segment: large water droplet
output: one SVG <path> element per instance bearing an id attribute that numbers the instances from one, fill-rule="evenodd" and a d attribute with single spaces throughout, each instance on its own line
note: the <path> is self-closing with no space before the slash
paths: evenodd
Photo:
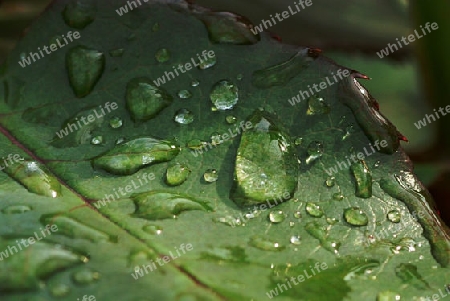
<path id="1" fill-rule="evenodd" d="M 213 86 L 212 90 L 210 94 L 210 99 L 215 107 L 219 110 L 225 110 L 232 109 L 237 103 L 239 99 L 239 94 L 237 86 L 231 82 L 227 80 L 221 80 Z"/>
<path id="2" fill-rule="evenodd" d="M 306 48 L 301 50 L 296 54 L 286 61 L 282 63 L 272 66 L 268 67 L 264 69 L 255 71 L 252 77 L 252 84 L 257 87 L 263 89 L 278 85 L 283 85 L 287 84 L 290 80 L 296 76 L 308 66 L 317 56 L 311 56 L 309 49 Z"/>
<path id="3" fill-rule="evenodd" d="M 193 122 L 194 120 L 194 116 L 192 112 L 187 109 L 183 108 L 176 112 L 174 117 L 174 121 L 180 124 L 189 124 Z"/>
<path id="4" fill-rule="evenodd" d="M 122 127 L 123 123 L 122 119 L 120 117 L 114 116 L 116 117 L 113 117 L 109 120 L 109 124 L 111 128 L 116 129 Z"/>
<path id="5" fill-rule="evenodd" d="M 323 210 L 322 210 L 321 206 L 315 203 L 308 202 L 306 205 L 305 209 L 308 214 L 313 217 L 319 218 L 323 216 L 324 214 Z"/>
<path id="6" fill-rule="evenodd" d="M 158 87 L 153 84 L 149 78 L 134 78 L 127 84 L 126 101 L 127 107 L 134 121 L 145 121 L 154 117 L 161 111 L 172 103 L 173 99 L 171 95 L 167 93 L 164 89 Z"/>
<path id="7" fill-rule="evenodd" d="M 185 211 L 196 210 L 207 211 L 211 210 L 210 205 L 206 203 L 183 195 L 166 192 L 152 191 L 133 195 L 132 198 L 137 208 L 133 216 L 153 220 L 173 218 Z"/>
<path id="8" fill-rule="evenodd" d="M 93 21 L 95 17 L 97 10 L 95 1 L 85 0 L 72 0 L 66 5 L 64 11 L 63 9 L 62 15 L 64 20 L 67 25 L 73 28 L 79 29 L 83 29 Z"/>
<path id="9" fill-rule="evenodd" d="M 363 212 L 360 208 L 356 207 L 352 207 L 344 210 L 344 217 L 347 223 L 354 226 L 366 226 L 368 223 L 368 218 L 367 214 Z"/>
<path id="10" fill-rule="evenodd" d="M 92 163 L 95 168 L 100 168 L 117 175 L 129 175 L 134 173 L 143 167 L 154 163 L 170 161 L 178 155 L 180 151 L 180 147 L 176 142 L 156 139 L 151 137 L 141 137 L 122 144 L 116 145 L 113 149 L 98 157 L 93 159 Z"/>
<path id="11" fill-rule="evenodd" d="M 330 112 L 330 108 L 328 104 L 324 101 L 324 99 L 315 95 L 312 95 L 308 100 L 308 108 L 306 114 L 309 115 L 318 115 L 327 114 Z"/>
<path id="12" fill-rule="evenodd" d="M 218 174 L 216 169 L 209 169 L 207 170 L 206 170 L 203 176 L 205 181 L 209 183 L 216 182 L 218 179 Z"/>
<path id="13" fill-rule="evenodd" d="M 353 174 L 356 181 L 355 194 L 357 197 L 366 198 L 370 198 L 372 195 L 372 176 L 370 171 L 365 161 L 363 160 L 359 160 L 351 165 L 351 170 Z"/>
<path id="14" fill-rule="evenodd" d="M 182 164 L 178 163 L 174 165 L 169 167 L 166 172 L 166 183 L 171 186 L 176 186 L 180 185 L 186 181 L 191 171 L 188 167 Z"/>
<path id="15" fill-rule="evenodd" d="M 323 155 L 324 151 L 324 147 L 322 142 L 317 141 L 313 141 L 308 145 L 307 152 L 309 156 L 308 157 L 306 160 L 306 163 L 309 164 L 313 163 L 315 161 Z"/>
<path id="16" fill-rule="evenodd" d="M 209 56 L 208 55 L 206 59 L 202 59 L 198 67 L 199 69 L 204 70 L 213 67 L 216 63 L 216 57 L 215 55 L 211 57 Z"/>
<path id="17" fill-rule="evenodd" d="M 103 136 L 100 135 L 92 137 L 91 142 L 91 144 L 95 145 L 99 145 L 103 143 Z"/>
<path id="18" fill-rule="evenodd" d="M 168 61 L 169 60 L 171 55 L 170 54 L 169 50 L 165 48 L 162 48 L 157 51 L 155 55 L 155 59 L 160 63 L 163 63 Z"/>
<path id="19" fill-rule="evenodd" d="M 82 46 L 75 46 L 66 53 L 66 63 L 70 84 L 76 96 L 80 98 L 84 97 L 91 92 L 103 73 L 105 65 L 105 55 L 97 50 Z"/>
<path id="20" fill-rule="evenodd" d="M 279 223 L 285 220 L 286 216 L 283 211 L 279 210 L 276 210 L 269 213 L 269 219 L 273 224 Z"/>
<path id="21" fill-rule="evenodd" d="M 392 210 L 388 212 L 387 215 L 388 220 L 394 223 L 399 223 L 401 220 L 401 213 L 397 210 Z"/>
<path id="22" fill-rule="evenodd" d="M 286 248 L 279 243 L 259 236 L 253 236 L 250 240 L 250 245 L 256 248 L 266 251 L 280 251 Z"/>
<path id="23" fill-rule="evenodd" d="M 257 110 L 250 117 L 248 121 L 254 127 L 242 133 L 235 164 L 235 171 L 234 175 L 235 185 L 231 194 L 232 199 L 240 205 L 252 205 L 264 202 L 269 202 L 273 204 L 278 204 L 292 198 L 297 186 L 298 167 L 295 149 L 290 137 L 280 123 L 272 115 L 267 112 Z M 262 181 L 265 185 L 260 185 Z"/>
<path id="24" fill-rule="evenodd" d="M 3 171 L 15 180 L 22 184 L 30 192 L 49 197 L 57 197 L 61 196 L 61 186 L 59 182 L 55 176 L 51 174 L 47 167 L 35 161 L 19 161 L 12 165 L 5 166 Z"/>
<path id="25" fill-rule="evenodd" d="M 21 214 L 32 210 L 32 208 L 28 206 L 24 205 L 12 205 L 2 209 L 2 211 L 1 212 L 5 214 Z"/>

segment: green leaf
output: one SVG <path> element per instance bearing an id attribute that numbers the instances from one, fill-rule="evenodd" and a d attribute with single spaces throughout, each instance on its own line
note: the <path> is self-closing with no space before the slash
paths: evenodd
<path id="1" fill-rule="evenodd" d="M 120 17 L 116 11 L 126 3 L 115 0 L 89 5 L 90 1 L 56 1 L 34 24 L 1 69 L 0 80 L 0 180 L 0 288 L 3 300 L 75 300 L 92 295 L 101 300 L 265 300 L 277 294 L 280 300 L 392 300 L 412 300 L 442 292 L 450 282 L 449 263 L 450 240 L 448 230 L 434 211 L 431 197 L 412 172 L 412 167 L 399 142 L 400 135 L 393 124 L 381 114 L 376 101 L 358 81 L 367 77 L 324 58 L 317 49 L 299 48 L 279 43 L 266 34 L 253 35 L 249 21 L 232 14 L 211 12 L 197 6 L 174 1 L 145 3 Z M 80 37 L 22 68 L 18 60 L 74 30 L 80 31 Z M 177 122 L 174 117 L 182 110 L 192 118 L 189 124 Z M 214 52 L 215 64 L 200 64 L 209 50 Z M 158 87 L 151 84 L 170 71 L 175 74 Z M 163 48 L 171 54 L 165 62 L 155 57 Z M 327 88 L 314 93 L 312 86 L 327 82 Z M 176 67 L 188 63 L 203 67 L 180 70 Z M 305 90 L 309 97 L 292 99 Z"/>

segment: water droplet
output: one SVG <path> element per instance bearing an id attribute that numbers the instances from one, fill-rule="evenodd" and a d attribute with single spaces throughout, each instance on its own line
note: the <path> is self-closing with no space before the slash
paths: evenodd
<path id="1" fill-rule="evenodd" d="M 354 131 L 354 126 L 352 125 L 348 125 L 350 126 L 347 126 L 345 130 L 347 132 L 343 135 L 342 140 L 343 141 L 347 139 L 347 138 L 351 136 L 351 135 Z"/>
<path id="2" fill-rule="evenodd" d="M 57 178 L 53 175 L 50 172 L 45 165 L 43 165 L 35 161 L 29 161 L 25 160 L 23 161 L 19 161 L 12 165 L 5 166 L 3 171 L 7 174 L 12 178 L 20 183 L 29 191 L 36 194 L 55 198 L 61 196 L 61 186 Z"/>
<path id="3" fill-rule="evenodd" d="M 91 92 L 103 73 L 105 65 L 105 55 L 97 50 L 82 46 L 75 46 L 68 51 L 66 55 L 66 65 L 70 84 L 76 96 L 80 98 L 87 96 Z"/>
<path id="4" fill-rule="evenodd" d="M 163 228 L 159 226 L 155 225 L 148 224 L 143 227 L 143 231 L 144 231 L 149 234 L 154 235 L 158 235 L 162 234 L 162 232 Z"/>
<path id="5" fill-rule="evenodd" d="M 388 212 L 387 215 L 388 220 L 394 223 L 399 223 L 401 220 L 401 213 L 397 210 L 392 210 Z"/>
<path id="6" fill-rule="evenodd" d="M 100 279 L 100 275 L 99 273 L 92 270 L 86 269 L 82 269 L 84 270 L 77 271 L 72 274 L 72 280 L 77 284 L 82 285 L 86 285 L 94 282 Z"/>
<path id="7" fill-rule="evenodd" d="M 377 301 L 399 301 L 401 300 L 401 296 L 397 293 L 390 291 L 382 291 L 384 292 L 379 292 L 377 296 Z"/>
<path id="8" fill-rule="evenodd" d="M 353 208 L 348 208 L 344 210 L 344 217 L 347 223 L 354 226 L 366 226 L 368 223 L 368 218 L 367 214 L 363 212 L 360 208 L 356 207 L 351 207 Z"/>
<path id="9" fill-rule="evenodd" d="M 63 297 L 69 294 L 70 290 L 70 286 L 67 285 L 62 283 L 56 283 L 58 284 L 49 285 L 49 289 L 52 296 L 57 297 Z"/>
<path id="10" fill-rule="evenodd" d="M 200 149 L 205 146 L 206 146 L 207 143 L 198 139 L 194 139 L 189 141 L 188 140 L 187 147 L 194 150 L 199 149 Z"/>
<path id="11" fill-rule="evenodd" d="M 229 115 L 227 116 L 226 117 L 226 121 L 228 124 L 232 124 L 236 123 L 237 119 L 235 116 Z"/>
<path id="12" fill-rule="evenodd" d="M 21 214 L 32 210 L 32 208 L 28 206 L 24 205 L 12 205 L 2 209 L 2 211 L 1 212 L 5 214 Z"/>
<path id="13" fill-rule="evenodd" d="M 227 216 L 223 217 L 217 217 L 213 218 L 213 221 L 216 222 L 222 223 L 224 224 L 232 227 L 239 226 L 243 225 L 242 221 L 238 218 L 236 218 L 232 216 Z"/>
<path id="14" fill-rule="evenodd" d="M 184 89 L 179 91 L 178 92 L 177 94 L 180 99 L 188 99 L 192 97 L 192 93 L 188 90 Z"/>
<path id="15" fill-rule="evenodd" d="M 294 227 L 295 226 L 295 222 L 291 222 L 293 221 L 289 222 L 289 225 L 290 227 Z"/>
<path id="16" fill-rule="evenodd" d="M 295 211 L 293 214 L 294 217 L 298 219 L 300 219 L 302 216 L 301 211 Z"/>
<path id="17" fill-rule="evenodd" d="M 96 6 L 95 1 L 85 0 L 72 0 L 66 5 L 64 11 L 63 9 L 62 15 L 64 20 L 67 25 L 73 28 L 79 29 L 83 29 L 93 21 L 95 17 L 97 10 Z"/>
<path id="18" fill-rule="evenodd" d="M 370 198 L 372 195 L 372 176 L 370 171 L 365 161 L 364 160 L 360 160 L 351 165 L 351 170 L 353 174 L 356 181 L 355 194 L 357 197 L 366 198 Z"/>
<path id="19" fill-rule="evenodd" d="M 172 96 L 163 89 L 155 86 L 151 80 L 147 78 L 135 78 L 127 83 L 126 102 L 127 107 L 134 121 L 145 121 L 155 117 L 160 112 L 171 104 L 173 100 Z"/>
<path id="20" fill-rule="evenodd" d="M 199 86 L 200 82 L 198 80 L 194 80 L 191 82 L 191 86 L 194 87 L 195 87 Z"/>
<path id="21" fill-rule="evenodd" d="M 330 108 L 328 104 L 324 101 L 324 99 L 315 95 L 312 95 L 308 100 L 308 108 L 306 114 L 309 115 L 318 115 L 327 114 L 330 112 Z"/>
<path id="22" fill-rule="evenodd" d="M 325 182 L 326 186 L 329 187 L 333 187 L 335 184 L 335 177 L 328 177 L 326 181 Z"/>
<path id="23" fill-rule="evenodd" d="M 211 144 L 214 145 L 218 145 L 224 142 L 224 140 L 223 140 L 221 135 L 219 133 L 215 132 L 214 134 L 213 132 L 210 138 L 211 140 Z"/>
<path id="24" fill-rule="evenodd" d="M 221 80 L 213 86 L 212 90 L 210 94 L 210 99 L 215 107 L 219 110 L 225 110 L 232 109 L 237 103 L 239 99 L 238 87 L 230 81 L 226 80 Z"/>
<path id="25" fill-rule="evenodd" d="M 160 25 L 157 21 L 152 27 L 152 32 L 156 32 L 160 29 Z"/>
<path id="26" fill-rule="evenodd" d="M 103 136 L 100 135 L 92 137 L 91 142 L 91 144 L 95 145 L 99 145 L 103 143 Z"/>
<path id="27" fill-rule="evenodd" d="M 297 137 L 299 138 L 296 138 L 294 142 L 296 146 L 297 145 L 302 145 L 303 141 L 303 138 L 301 137 Z"/>
<path id="28" fill-rule="evenodd" d="M 243 75 L 242 74 L 238 74 L 236 77 L 237 80 L 239 81 L 243 79 Z"/>
<path id="29" fill-rule="evenodd" d="M 171 186 L 176 186 L 180 185 L 186 181 L 191 171 L 188 167 L 182 164 L 178 163 L 168 168 L 166 172 L 166 183 Z"/>
<path id="30" fill-rule="evenodd" d="M 115 116 L 115 117 L 110 118 L 109 123 L 110 127 L 116 129 L 122 127 L 123 123 L 122 119 L 119 117 Z"/>
<path id="31" fill-rule="evenodd" d="M 162 48 L 157 51 L 155 55 L 155 59 L 160 63 L 162 63 L 167 62 L 170 58 L 170 53 L 168 49 L 164 48 Z"/>
<path id="32" fill-rule="evenodd" d="M 129 175 L 134 173 L 143 167 L 154 163 L 170 161 L 178 155 L 180 151 L 180 147 L 176 142 L 164 140 L 160 140 L 150 137 L 141 137 L 116 146 L 109 151 L 93 159 L 92 164 L 95 168 L 100 168 L 113 174 L 122 175 Z"/>
<path id="33" fill-rule="evenodd" d="M 338 219 L 333 217 L 334 218 L 328 217 L 327 216 L 326 220 L 328 224 L 333 225 L 337 223 L 338 221 Z"/>
<path id="34" fill-rule="evenodd" d="M 306 202 L 306 208 L 305 206 L 306 211 L 310 216 L 318 218 L 322 217 L 324 214 L 323 210 L 322 210 L 321 206 L 315 203 L 308 202 L 307 204 Z"/>
<path id="35" fill-rule="evenodd" d="M 216 182 L 218 179 L 218 174 L 216 169 L 209 169 L 207 170 L 206 170 L 203 176 L 205 181 L 209 183 Z"/>
<path id="36" fill-rule="evenodd" d="M 285 220 L 286 216 L 283 211 L 280 210 L 276 210 L 269 213 L 269 220 L 273 223 L 279 223 Z"/>
<path id="37" fill-rule="evenodd" d="M 279 243 L 259 236 L 253 236 L 250 240 L 250 245 L 256 248 L 266 251 L 280 251 L 286 248 Z"/>
<path id="38" fill-rule="evenodd" d="M 194 120 L 194 116 L 192 112 L 187 109 L 183 108 L 179 110 L 178 110 L 175 115 L 174 117 L 174 121 L 180 124 L 189 124 L 193 122 Z"/>
<path id="39" fill-rule="evenodd" d="M 248 45 L 257 43 L 260 39 L 259 35 L 254 35 L 250 29 L 254 27 L 247 18 L 228 12 L 214 12 L 205 12 L 197 13 L 197 17 L 203 22 L 207 29 L 209 39 L 212 43 L 240 45 Z"/>
<path id="40" fill-rule="evenodd" d="M 342 201 L 344 198 L 344 196 L 340 193 L 334 193 L 332 197 L 333 197 L 334 200 L 338 201 Z"/>
<path id="41" fill-rule="evenodd" d="M 298 235 L 294 235 L 290 237 L 290 242 L 295 245 L 299 245 L 301 242 L 301 237 Z"/>
<path id="42" fill-rule="evenodd" d="M 213 56 L 207 56 L 207 58 L 200 61 L 200 63 L 198 67 L 199 69 L 204 70 L 213 67 L 216 63 L 216 57 L 215 55 Z"/>
<path id="43" fill-rule="evenodd" d="M 113 57 L 122 57 L 124 53 L 124 49 L 122 48 L 117 48 L 119 49 L 114 49 L 109 51 L 110 56 Z"/>
<path id="44" fill-rule="evenodd" d="M 211 207 L 208 203 L 180 194 L 176 194 L 168 192 L 152 191 L 133 195 L 131 198 L 135 204 L 137 209 L 133 216 L 136 217 L 153 220 L 173 218 L 185 211 L 195 210 L 206 211 L 210 211 Z"/>
<path id="45" fill-rule="evenodd" d="M 293 78 L 306 68 L 313 60 L 315 59 L 308 55 L 308 49 L 303 49 L 286 61 L 276 65 L 268 67 L 264 69 L 255 71 L 252 76 L 252 83 L 255 87 L 263 89 L 272 87 L 278 85 L 282 86 L 286 84 Z"/>
<path id="46" fill-rule="evenodd" d="M 116 139 L 115 144 L 118 145 L 122 144 L 127 140 L 123 137 L 119 137 L 121 138 Z"/>
<path id="47" fill-rule="evenodd" d="M 381 161 L 377 160 L 379 161 L 377 161 L 374 163 L 374 167 L 377 168 L 381 165 Z"/>
<path id="48" fill-rule="evenodd" d="M 313 141 L 308 145 L 307 152 L 309 156 L 306 160 L 306 163 L 309 164 L 313 163 L 315 161 L 323 155 L 324 151 L 324 147 L 322 142 L 317 141 Z"/>
<path id="49" fill-rule="evenodd" d="M 267 112 L 257 110 L 250 117 L 248 121 L 254 126 L 250 129 L 242 133 L 235 163 L 235 185 L 231 194 L 231 197 L 237 204 L 245 206 L 258 204 L 264 202 L 268 202 L 273 204 L 277 204 L 291 199 L 297 186 L 298 168 L 295 149 L 290 137 L 281 124 L 277 121 L 276 117 Z M 264 185 L 260 184 L 264 181 Z"/>

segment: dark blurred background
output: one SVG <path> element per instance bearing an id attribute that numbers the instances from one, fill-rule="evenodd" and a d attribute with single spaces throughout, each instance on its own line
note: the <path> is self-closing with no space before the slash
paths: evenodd
<path id="1" fill-rule="evenodd" d="M 321 48 L 324 54 L 342 65 L 349 67 L 369 76 L 373 80 L 362 82 L 380 104 L 381 110 L 411 142 L 401 144 L 414 162 L 416 173 L 433 195 L 438 205 L 442 217 L 450 226 L 450 133 L 450 114 L 418 130 L 413 124 L 440 107 L 450 104 L 448 88 L 450 81 L 450 17 L 450 1 L 446 0 L 425 1 L 421 0 L 312 0 L 313 5 L 270 28 L 269 31 L 278 36 L 286 43 Z M 5 59 L 27 27 L 45 8 L 52 0 L 0 0 L 0 63 Z M 264 19 L 268 20 L 270 14 L 280 13 L 295 3 L 291 0 L 197 0 L 196 3 L 219 11 L 231 11 L 247 17 L 257 26 Z M 427 22 L 437 22 L 440 28 L 380 60 L 376 53 L 386 47 L 388 43 L 395 43 L 396 39 L 410 34 Z"/>

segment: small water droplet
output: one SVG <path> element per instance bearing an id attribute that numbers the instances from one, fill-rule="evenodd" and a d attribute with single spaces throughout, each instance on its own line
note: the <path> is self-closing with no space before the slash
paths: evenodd
<path id="1" fill-rule="evenodd" d="M 347 126 L 345 130 L 347 132 L 343 135 L 342 140 L 343 141 L 347 139 L 347 138 L 351 136 L 351 135 L 354 131 L 354 126 L 352 125 L 348 125 L 350 126 Z"/>
<path id="2" fill-rule="evenodd" d="M 290 237 L 290 242 L 295 245 L 299 245 L 301 242 L 301 237 L 298 235 L 294 235 Z"/>
<path id="3" fill-rule="evenodd" d="M 388 212 L 387 215 L 388 220 L 394 223 L 399 223 L 401 220 L 401 213 L 397 210 L 392 210 Z"/>
<path id="4" fill-rule="evenodd" d="M 24 205 L 12 205 L 2 209 L 2 211 L 1 212 L 5 214 L 19 214 L 27 212 L 32 210 L 32 208 L 28 206 Z"/>
<path id="5" fill-rule="evenodd" d="M 215 132 L 214 134 L 213 132 L 210 138 L 211 140 L 211 144 L 214 145 L 218 145 L 224 142 L 224 141 L 219 133 Z"/>
<path id="6" fill-rule="evenodd" d="M 215 107 L 219 110 L 225 110 L 232 109 L 237 103 L 239 99 L 238 87 L 230 81 L 226 80 L 221 80 L 213 86 L 212 90 L 210 94 L 210 99 Z"/>
<path id="7" fill-rule="evenodd" d="M 306 205 L 305 209 L 308 214 L 313 217 L 319 218 L 323 216 L 324 214 L 323 210 L 322 210 L 321 206 L 315 203 L 308 202 Z"/>
<path id="8" fill-rule="evenodd" d="M 174 121 L 180 124 L 189 124 L 193 122 L 194 120 L 194 116 L 192 112 L 187 109 L 183 108 L 179 110 L 178 110 L 175 115 L 174 117 Z"/>
<path id="9" fill-rule="evenodd" d="M 313 141 L 308 145 L 307 152 L 309 156 L 306 160 L 307 165 L 312 163 L 323 155 L 324 151 L 324 147 L 322 142 L 317 141 Z"/>
<path id="10" fill-rule="evenodd" d="M 379 161 L 377 161 L 374 163 L 374 167 L 377 168 L 381 165 L 381 161 L 377 160 Z"/>
<path id="11" fill-rule="evenodd" d="M 86 285 L 94 282 L 100 279 L 100 274 L 97 272 L 90 270 L 86 269 L 82 269 L 84 270 L 77 271 L 72 274 L 72 278 L 74 282 L 80 285 Z"/>
<path id="12" fill-rule="evenodd" d="M 227 116 L 226 117 L 226 121 L 228 124 L 232 124 L 236 123 L 237 119 L 235 116 L 229 115 Z"/>
<path id="13" fill-rule="evenodd" d="M 170 53 L 168 49 L 164 48 L 162 48 L 157 51 L 155 55 L 155 59 L 160 63 L 162 63 L 167 62 L 170 58 Z"/>
<path id="14" fill-rule="evenodd" d="M 150 224 L 143 226 L 143 231 L 144 231 L 149 234 L 154 235 L 158 235 L 162 234 L 162 232 L 163 228 L 159 226 Z"/>
<path id="15" fill-rule="evenodd" d="M 116 117 L 112 117 L 109 121 L 109 123 L 110 127 L 116 129 L 122 127 L 123 123 L 122 119 L 120 117 L 114 116 Z"/>
<path id="16" fill-rule="evenodd" d="M 57 297 L 63 297 L 69 294 L 70 290 L 70 286 L 67 285 L 62 283 L 56 283 L 58 284 L 49 285 L 49 289 L 52 296 Z"/>
<path id="17" fill-rule="evenodd" d="M 199 86 L 200 82 L 198 80 L 194 80 L 191 82 L 191 86 L 194 87 L 195 87 Z"/>
<path id="18" fill-rule="evenodd" d="M 243 224 L 241 220 L 232 216 L 226 216 L 224 217 L 217 217 L 213 218 L 213 221 L 216 222 L 222 223 L 229 226 L 233 227 L 238 226 L 242 226 Z"/>
<path id="19" fill-rule="evenodd" d="M 333 187 L 335 184 L 335 177 L 328 177 L 326 181 L 325 182 L 326 186 L 329 187 Z"/>
<path id="20" fill-rule="evenodd" d="M 324 99 L 315 95 L 314 95 L 309 98 L 308 103 L 308 108 L 306 114 L 309 115 L 317 115 L 326 114 L 330 112 L 330 108 L 328 104 L 324 101 Z"/>
<path id="21" fill-rule="evenodd" d="M 166 172 L 166 183 L 171 186 L 176 186 L 180 185 L 185 182 L 188 178 L 191 171 L 188 167 L 182 164 L 178 163 L 168 168 Z"/>
<path id="22" fill-rule="evenodd" d="M 184 89 L 179 91 L 178 92 L 177 94 L 180 99 L 188 99 L 192 97 L 192 93 L 188 90 Z"/>
<path id="23" fill-rule="evenodd" d="M 293 214 L 294 217 L 298 219 L 300 219 L 302 216 L 301 211 L 295 211 Z"/>
<path id="24" fill-rule="evenodd" d="M 363 212 L 360 208 L 356 207 L 352 207 L 344 210 L 344 217 L 347 223 L 354 226 L 366 226 L 368 223 L 368 218 L 367 214 Z"/>
<path id="25" fill-rule="evenodd" d="M 79 29 L 83 29 L 93 21 L 95 17 L 97 11 L 95 1 L 85 0 L 72 0 L 66 5 L 64 11 L 63 9 L 62 15 L 64 20 L 67 25 L 73 28 Z"/>
<path id="26" fill-rule="evenodd" d="M 303 138 L 301 137 L 299 137 L 294 140 L 295 145 L 302 145 L 303 141 Z"/>
<path id="27" fill-rule="evenodd" d="M 342 201 L 344 198 L 344 196 L 340 193 L 334 193 L 332 197 L 333 197 L 334 200 L 338 201 Z"/>
<path id="28" fill-rule="evenodd" d="M 289 222 L 289 225 L 290 227 L 294 227 L 295 226 L 295 222 L 291 222 L 293 221 Z"/>
<path id="29" fill-rule="evenodd" d="M 377 296 L 377 301 L 399 301 L 401 300 L 401 296 L 397 293 L 390 291 L 382 291 L 384 292 L 379 292 Z"/>
<path id="30" fill-rule="evenodd" d="M 103 136 L 99 135 L 98 136 L 94 136 L 91 140 L 91 144 L 95 145 L 99 145 L 103 143 Z"/>
<path id="31" fill-rule="evenodd" d="M 337 223 L 338 221 L 338 219 L 333 217 L 334 218 L 328 217 L 327 216 L 326 220 L 328 224 L 333 225 Z"/>
<path id="32" fill-rule="evenodd" d="M 116 139 L 115 144 L 118 145 L 119 145 L 125 142 L 127 140 L 123 137 L 119 137 L 121 138 Z"/>
<path id="33" fill-rule="evenodd" d="M 250 240 L 250 245 L 256 248 L 267 251 L 280 251 L 286 248 L 279 243 L 259 236 L 253 236 Z"/>
<path id="34" fill-rule="evenodd" d="M 209 56 L 206 57 L 208 58 L 201 60 L 201 61 L 198 67 L 199 69 L 204 70 L 213 67 L 216 63 L 216 57 L 215 55 L 211 57 Z"/>
<path id="35" fill-rule="evenodd" d="M 243 79 L 243 74 L 238 74 L 236 77 L 236 79 L 240 81 L 241 80 Z"/>
<path id="36" fill-rule="evenodd" d="M 204 180 L 209 183 L 210 183 L 214 182 L 218 180 L 218 174 L 216 169 L 209 169 L 207 170 L 206 170 L 203 176 L 204 176 Z"/>
<path id="37" fill-rule="evenodd" d="M 283 211 L 280 210 L 276 210 L 269 213 L 269 220 L 273 223 L 279 223 L 285 220 L 286 216 Z"/>

